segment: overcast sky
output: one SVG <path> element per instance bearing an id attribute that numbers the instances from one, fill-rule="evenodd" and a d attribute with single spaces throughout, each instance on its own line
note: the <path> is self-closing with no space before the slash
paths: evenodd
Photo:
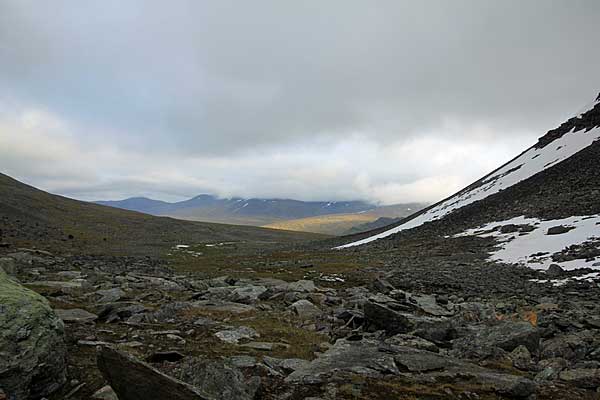
<path id="1" fill-rule="evenodd" d="M 600 34 L 600 0 L 483 1 L 316 0 L 312 1 L 81 1 L 0 0 L 0 171 L 55 193 L 88 200 L 115 199 L 141 195 L 172 201 L 208 192 L 223 196 L 296 198 L 306 200 L 336 200 L 361 199 L 385 203 L 439 200 L 509 160 L 595 98 L 600 88 L 598 38 Z"/>

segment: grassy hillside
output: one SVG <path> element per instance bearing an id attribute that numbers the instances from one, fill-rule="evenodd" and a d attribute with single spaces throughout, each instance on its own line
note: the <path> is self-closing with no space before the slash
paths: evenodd
<path id="1" fill-rule="evenodd" d="M 52 251 L 118 254 L 154 254 L 161 253 L 167 248 L 180 244 L 205 243 L 223 241 L 240 241 L 257 243 L 258 246 L 267 246 L 274 243 L 287 243 L 317 239 L 322 236 L 313 234 L 279 231 L 263 228 L 185 221 L 164 217 L 156 217 L 139 213 L 79 201 L 47 193 L 0 174 L 0 241 L 13 246 L 35 247 Z"/>
<path id="2" fill-rule="evenodd" d="M 311 217 L 277 222 L 266 225 L 263 227 L 292 231 L 297 231 L 319 233 L 331 235 L 339 235 L 357 225 L 374 221 L 378 218 L 371 214 L 365 213 L 360 214 L 337 214 Z"/>
<path id="3" fill-rule="evenodd" d="M 421 203 L 411 203 L 409 204 L 401 204 L 389 206 L 381 206 L 367 212 L 342 214 L 333 214 L 274 222 L 263 226 L 268 228 L 318 233 L 330 235 L 344 235 L 356 227 L 371 223 L 382 217 L 395 218 L 401 218 L 410 215 L 426 206 Z"/>

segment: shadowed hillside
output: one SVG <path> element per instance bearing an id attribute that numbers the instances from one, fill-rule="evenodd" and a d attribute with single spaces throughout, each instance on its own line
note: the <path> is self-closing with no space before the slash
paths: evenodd
<path id="1" fill-rule="evenodd" d="M 22 183 L 0 173 L 0 241 L 13 246 L 37 247 L 52 250 L 121 254 L 139 253 L 137 254 L 156 253 L 168 247 L 179 244 L 221 241 L 245 241 L 267 243 L 292 242 L 319 238 L 320 235 L 270 230 L 262 228 L 183 221 L 165 217 L 158 217 L 79 201 L 51 194 Z"/>

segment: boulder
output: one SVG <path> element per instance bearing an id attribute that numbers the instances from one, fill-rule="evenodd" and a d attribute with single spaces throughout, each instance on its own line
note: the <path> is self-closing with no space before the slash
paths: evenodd
<path id="1" fill-rule="evenodd" d="M 266 286 L 250 285 L 236 288 L 232 290 L 228 300 L 239 303 L 246 304 L 251 304 L 257 302 L 259 298 L 259 296 L 267 291 Z"/>
<path id="2" fill-rule="evenodd" d="M 182 400 L 209 400 L 213 398 L 191 385 L 164 374 L 141 361 L 128 354 L 105 345 L 99 351 L 97 359 L 98 367 L 104 377 L 117 395 L 120 400 L 136 400 L 159 399 Z"/>
<path id="3" fill-rule="evenodd" d="M 351 341 L 344 339 L 339 339 L 331 348 L 314 360 L 307 364 L 300 366 L 285 379 L 287 383 L 300 384 L 316 384 L 326 382 L 335 377 L 341 372 L 356 373 L 368 377 L 379 377 L 384 374 L 392 374 L 396 375 L 400 372 L 396 366 L 393 355 L 386 352 L 379 351 L 377 343 L 373 341 Z"/>
<path id="4" fill-rule="evenodd" d="M 312 319 L 321 315 L 322 311 L 308 300 L 298 300 L 289 307 L 299 318 L 303 320 Z"/>
<path id="5" fill-rule="evenodd" d="M 600 369 L 588 369 L 579 368 L 575 369 L 567 369 L 560 372 L 559 376 L 562 381 L 568 382 L 576 386 L 591 389 L 595 389 L 600 387 Z"/>
<path id="6" fill-rule="evenodd" d="M 522 322 L 502 321 L 490 326 L 484 326 L 474 327 L 472 334 L 461 338 L 454 341 L 452 354 L 460 358 L 484 358 L 489 356 L 494 353 L 494 348 L 498 348 L 508 352 L 512 352 L 516 348 L 521 345 L 525 347 L 532 353 L 537 354 L 539 349 L 540 335 L 538 329 L 534 327 L 528 322 Z"/>
<path id="7" fill-rule="evenodd" d="M 407 333 L 413 327 L 407 316 L 399 312 L 393 310 L 387 305 L 371 301 L 364 302 L 364 317 L 367 324 L 378 329 L 383 329 L 389 334 Z"/>
<path id="8" fill-rule="evenodd" d="M 113 289 L 99 290 L 94 293 L 100 297 L 97 303 L 111 303 L 116 302 L 120 300 L 125 296 L 125 292 L 119 288 L 111 288 Z"/>
<path id="9" fill-rule="evenodd" d="M 287 285 L 287 291 L 308 293 L 316 290 L 316 286 L 312 280 L 300 280 L 295 282 L 289 283 Z"/>
<path id="10" fill-rule="evenodd" d="M 252 339 L 260 336 L 255 330 L 249 327 L 243 326 L 230 329 L 221 331 L 215 333 L 215 336 L 221 340 L 227 343 L 234 344 L 238 344 L 239 341 L 245 339 Z"/>
<path id="11" fill-rule="evenodd" d="M 97 400 L 119 400 L 119 399 L 114 391 L 109 385 L 103 387 L 94 393 L 91 397 L 92 399 Z"/>
<path id="12" fill-rule="evenodd" d="M 556 264 L 551 264 L 547 270 L 546 269 L 546 274 L 550 277 L 560 277 L 564 275 L 564 271 L 562 267 L 560 265 Z"/>
<path id="13" fill-rule="evenodd" d="M 61 387 L 66 380 L 65 369 L 66 348 L 64 334 L 64 326 L 62 322 L 51 309 L 46 299 L 34 292 L 25 288 L 10 278 L 0 268 L 0 391 L 4 391 L 8 398 L 16 400 L 45 397 L 49 395 Z"/>
<path id="14" fill-rule="evenodd" d="M 11 276 L 15 276 L 18 272 L 17 265 L 14 259 L 9 257 L 1 257 L 0 260 L 0 269 L 4 270 L 5 273 Z"/>
<path id="15" fill-rule="evenodd" d="M 183 362 L 178 374 L 178 378 L 185 382 L 198 388 L 212 399 L 217 400 L 251 400 L 255 398 L 258 389 L 260 385 L 260 378 L 251 376 L 248 380 L 236 367 L 222 360 L 206 360 L 199 358 L 191 358 Z M 148 397 L 148 399 L 153 398 L 159 399 L 161 397 Z"/>
<path id="16" fill-rule="evenodd" d="M 96 320 L 98 316 L 87 311 L 82 309 L 56 309 L 55 311 L 58 316 L 63 322 L 68 323 L 83 323 L 92 322 Z"/>
<path id="17" fill-rule="evenodd" d="M 550 227 L 547 231 L 546 235 L 557 235 L 566 233 L 573 229 L 575 229 L 575 227 L 571 226 L 557 225 L 559 226 Z"/>

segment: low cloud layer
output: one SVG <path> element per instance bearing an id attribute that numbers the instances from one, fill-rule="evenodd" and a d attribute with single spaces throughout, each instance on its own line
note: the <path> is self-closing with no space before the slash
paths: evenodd
<path id="1" fill-rule="evenodd" d="M 343 1 L 293 3 L 274 1 L 240 2 L 66 1 L 43 3 L 25 0 L 0 2 L 0 171 L 51 191 L 83 199 L 106 199 L 142 195 L 171 200 L 206 192 L 227 196 L 315 199 L 362 199 L 386 203 L 438 200 L 508 160 L 594 97 L 600 87 L 597 71 L 600 55 L 596 50 L 600 4 L 596 1 L 475 1 L 365 2 Z"/>

